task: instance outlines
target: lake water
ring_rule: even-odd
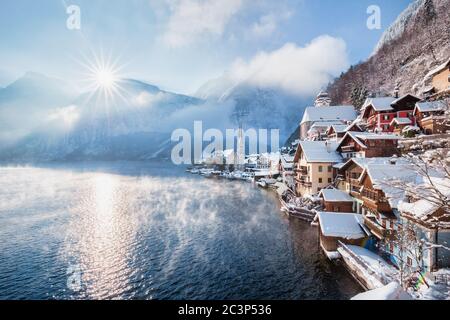
[[[320,253],[316,229],[301,221],[287,217],[281,212],[275,195],[248,183],[206,179],[185,173],[183,168],[161,163],[124,162],[120,163],[90,163],[27,167],[0,167],[0,299],[348,299],[362,290],[342,267],[333,265]]]

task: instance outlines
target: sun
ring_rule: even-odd
[[[119,79],[116,75],[113,70],[107,69],[101,69],[103,70],[98,70],[95,75],[95,80],[98,88],[111,89],[113,88]]]
[[[90,93],[89,98],[96,97],[97,101],[106,104],[114,104],[118,98],[125,100],[123,95],[125,91],[123,84],[124,75],[121,73],[124,65],[119,64],[119,59],[117,58],[113,59],[112,55],[105,56],[102,49],[99,55],[93,51],[90,58],[84,56],[83,61],[78,61],[84,71],[82,79],[84,89]]]

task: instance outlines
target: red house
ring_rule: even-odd
[[[345,136],[340,141],[337,150],[341,154],[344,159],[357,158],[389,157],[400,154],[398,147],[398,142],[401,138],[400,136],[393,134],[389,134],[362,132],[347,132]]]
[[[421,99],[409,94],[399,98],[390,97],[374,98],[369,98],[364,105],[362,113],[362,119],[366,122],[368,130],[374,132],[393,132],[395,128],[394,124],[395,124],[394,120],[398,118],[403,125],[407,120],[409,125],[413,126],[417,124],[414,117],[414,112],[415,104]]]

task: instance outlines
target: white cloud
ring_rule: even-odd
[[[170,10],[170,15],[166,31],[163,36],[164,42],[171,47],[182,47],[198,41],[201,37],[221,36],[224,32],[227,25],[231,19],[242,7],[243,0],[169,0]]]
[[[253,25],[251,29],[251,34],[256,37],[265,37],[269,36],[277,29],[280,22],[289,19],[292,15],[292,11],[284,11],[277,14],[272,13],[265,15],[261,16],[259,20],[255,23]]]
[[[276,87],[284,90],[290,93],[302,96],[308,96],[314,94],[324,86],[334,77],[347,68],[349,64],[346,49],[346,43],[341,39],[335,38],[325,35],[315,39],[310,43],[303,47],[299,47],[295,44],[291,43],[287,43],[283,47],[271,52],[260,52],[249,61],[245,61],[240,59],[234,62],[229,73],[234,81],[244,82],[263,87]]]

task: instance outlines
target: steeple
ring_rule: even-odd
[[[317,107],[327,107],[331,105],[331,99],[328,94],[328,93],[324,91],[320,91],[320,93],[318,94],[314,104],[316,108]]]

